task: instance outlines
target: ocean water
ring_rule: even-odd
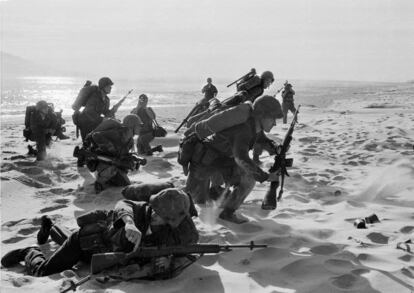
[[[23,119],[26,106],[33,105],[38,101],[43,99],[54,104],[56,110],[63,110],[63,116],[69,116],[73,113],[71,106],[85,80],[73,77],[26,77],[4,80],[2,81],[1,96],[1,108],[0,113],[2,122],[19,119]],[[414,95],[414,83],[378,83],[331,81],[312,81],[290,80],[296,93],[295,98],[296,104],[320,107],[328,107],[335,99],[376,97],[385,97],[391,95]],[[149,104],[153,107],[185,107],[190,108],[202,97],[201,90],[203,83],[182,82],[178,84],[172,82],[148,80],[149,81],[114,80],[115,84],[110,95],[112,105],[116,102],[131,89],[135,89],[122,106],[123,111],[131,109],[135,106],[141,93],[147,94],[150,100]],[[226,84],[232,80],[215,83],[219,91],[218,98],[223,99],[229,97],[235,92],[235,86],[227,88]],[[277,81],[264,93],[272,95],[282,86],[284,81]]]

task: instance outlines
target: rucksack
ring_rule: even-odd
[[[202,155],[203,149],[202,141],[209,136],[213,134],[245,122],[250,118],[253,110],[251,103],[242,103],[242,104],[220,111],[214,113],[210,116],[195,123],[187,130],[184,137],[180,141],[177,162],[187,169],[189,164],[193,158]]]
[[[96,85],[92,85],[92,82],[88,80],[79,92],[77,97],[72,107],[75,111],[77,111],[82,107],[86,106],[88,100],[91,95],[99,90],[99,87]]]

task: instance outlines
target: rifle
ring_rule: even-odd
[[[114,116],[118,109],[128,96],[133,90],[132,88],[131,90],[129,90],[127,94],[119,101],[114,105],[110,111],[110,116]]]
[[[187,123],[188,119],[192,116],[193,116],[194,113],[198,111],[198,109],[203,105],[199,103],[197,103],[192,109],[189,113],[181,123],[175,130],[174,132],[177,133],[184,124]]]
[[[76,291],[76,288],[86,282],[90,280],[91,276],[92,275],[89,275],[81,279],[77,282],[76,283],[71,280],[69,280],[70,284],[68,287],[60,291],[60,293],[64,293],[72,291]]]
[[[274,164],[269,170],[270,173],[275,172],[279,170],[281,175],[281,181],[279,194],[276,200],[276,191],[279,186],[279,181],[271,182],[270,187],[264,197],[262,204],[262,209],[267,210],[272,210],[276,209],[277,205],[277,201],[280,201],[283,193],[284,179],[285,175],[289,176],[286,167],[292,167],[293,163],[293,158],[286,158],[286,153],[289,149],[295,124],[297,123],[297,116],[299,112],[300,104],[295,113],[292,121],[290,126],[280,147],[280,151],[275,155]]]
[[[238,82],[244,79],[247,79],[255,75],[256,73],[256,72],[255,68],[252,68],[251,71],[246,74],[238,79],[227,85],[227,87],[229,87]]]
[[[129,253],[116,252],[108,253],[101,253],[92,255],[91,264],[91,273],[94,274],[98,273],[104,270],[117,265],[126,265],[131,259],[154,258],[173,255],[176,256],[185,256],[191,254],[198,254],[202,255],[206,253],[214,254],[223,251],[227,252],[235,248],[250,248],[251,251],[255,248],[266,248],[268,245],[255,245],[252,240],[249,245],[225,245],[203,244],[197,244],[178,246],[166,246],[140,247]]]
[[[281,87],[281,88],[277,90],[277,92],[272,96],[275,97],[276,97],[277,94],[284,89],[284,86]]]
[[[91,151],[87,150],[83,148],[79,148],[79,146],[76,146],[73,153],[74,158],[75,157],[79,159],[77,160],[84,163],[88,160],[95,160],[103,162],[109,164],[113,165],[122,169],[138,170],[141,165],[145,166],[147,162],[146,159],[139,156],[135,153],[129,153],[131,156],[131,160],[127,161],[123,161],[109,156],[97,154]]]

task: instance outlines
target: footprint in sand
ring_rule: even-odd
[[[31,175],[38,175],[44,173],[43,169],[35,166],[30,166],[32,167],[21,168],[20,172],[21,171],[23,173]]]
[[[60,205],[53,206],[44,208],[40,210],[40,213],[45,213],[59,209],[66,208],[67,206],[68,205],[64,205],[60,204]]]
[[[35,180],[25,176],[21,176],[14,178],[14,179],[25,185],[30,186],[28,187],[43,188],[48,186],[43,183],[39,182]]]
[[[315,246],[310,249],[311,252],[315,254],[322,255],[330,255],[335,253],[339,251],[339,249],[336,245],[332,244],[325,244],[323,245]]]
[[[401,232],[405,234],[411,233],[414,229],[414,226],[405,226],[401,228],[400,231]]]
[[[329,259],[324,262],[324,264],[325,268],[330,271],[337,274],[342,274],[350,271],[354,266],[349,260],[335,259]]]
[[[358,291],[369,286],[369,284],[368,280],[364,278],[357,275],[351,274],[345,274],[338,276],[330,278],[332,279],[331,284],[338,288],[346,290]]]
[[[38,229],[37,227],[30,227],[28,228],[23,228],[18,231],[19,234],[25,235],[29,235],[39,230]]]
[[[26,237],[16,236],[17,237],[13,237],[2,241],[2,243],[7,244],[11,244],[16,243],[25,239],[26,239]]]
[[[25,220],[26,219],[22,219],[18,220],[5,222],[6,223],[2,224],[2,227],[6,227],[8,228],[16,225],[21,222]]]
[[[375,232],[373,232],[367,235],[368,240],[369,238],[372,242],[376,243],[381,244],[387,244],[389,239],[389,237],[383,235],[383,234]]]

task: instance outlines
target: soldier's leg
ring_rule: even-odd
[[[283,119],[283,124],[286,124],[287,122],[287,115],[289,110],[289,106],[287,102],[282,102]]]
[[[185,191],[190,194],[195,204],[202,204],[206,203],[207,199],[209,198],[209,194],[210,176],[205,168],[198,164],[192,163],[190,164],[189,173],[186,183]]]
[[[294,102],[290,102],[292,103],[289,103],[289,109],[292,113],[293,115],[296,111],[296,109],[294,105]]]
[[[33,249],[29,251],[25,258],[26,269],[30,275],[39,276],[45,276],[61,272],[65,270],[70,269],[81,259],[82,255],[82,251],[80,247],[78,231],[70,235],[70,236],[52,255],[49,259],[46,259],[42,252],[38,249]]]
[[[105,189],[105,184],[109,181],[117,174],[118,168],[112,165],[107,164],[105,163],[99,162],[96,169],[97,173],[95,184],[95,192],[98,193]]]
[[[150,143],[154,138],[152,132],[146,132],[148,133],[141,134],[138,136],[137,145],[137,150],[139,154],[144,155],[152,155]]]
[[[240,206],[253,189],[255,185],[255,180],[252,175],[249,174],[237,166],[234,169],[232,177],[229,179],[229,183],[233,185],[233,189],[229,195],[227,196],[222,204],[223,210],[219,216],[221,219],[237,223],[242,223],[248,220],[240,218],[235,215],[235,212]]]
[[[46,135],[44,131],[38,130],[39,131],[34,131],[34,135],[36,143],[37,155],[36,154],[37,160],[44,160],[46,157],[46,147],[47,139]]]
[[[118,170],[115,175],[110,179],[108,183],[112,184],[110,185],[121,186],[126,186],[131,184],[130,180],[127,175],[127,172],[123,171],[125,170],[118,169]]]

